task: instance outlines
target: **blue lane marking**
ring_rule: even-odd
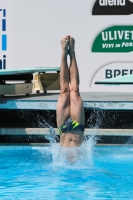
[[[6,31],[6,19],[2,19],[2,31]]]
[[[6,9],[3,9],[3,17],[6,17]]]
[[[7,35],[2,35],[2,51],[6,51],[7,49]]]

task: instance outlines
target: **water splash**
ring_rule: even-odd
[[[49,128],[47,130],[45,138],[49,140],[50,142],[50,144],[56,143],[56,133],[53,127],[49,126]]]
[[[47,133],[45,137],[50,141],[50,146],[49,151],[45,152],[47,154],[51,154],[52,158],[51,163],[51,167],[57,168],[76,169],[85,169],[92,166],[93,162],[92,161],[93,156],[94,146],[96,142],[96,138],[93,136],[87,136],[81,146],[75,147],[69,147],[65,148],[60,146],[60,143],[57,143],[56,140],[56,133],[53,127],[49,126],[48,130],[47,128]],[[44,153],[45,149],[44,148],[42,153]],[[46,158],[46,155],[45,156]]]
[[[53,167],[74,169],[85,169],[92,166],[93,162],[92,161],[93,154],[95,142],[95,140],[93,136],[91,136],[83,142],[81,146],[77,147],[71,147],[65,148],[61,147],[59,143],[51,143],[51,147],[50,149],[52,156],[52,165]]]
[[[42,122],[40,121],[39,123],[40,127],[44,127],[47,128],[45,137],[48,141],[49,139],[50,144],[55,143],[56,143],[56,133],[53,127],[51,126],[42,118],[42,120],[41,118]]]
[[[92,166],[93,162],[92,161],[93,156],[94,146],[96,142],[96,138],[93,136],[87,136],[81,146],[77,147],[72,147],[64,148],[60,146],[60,143],[57,143],[56,140],[56,133],[53,127],[43,120],[43,127],[44,125],[47,129],[47,132],[45,138],[49,140],[50,141],[50,145],[49,152],[52,156],[52,162],[51,166],[60,168],[79,169],[85,169]]]

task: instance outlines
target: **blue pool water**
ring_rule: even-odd
[[[77,200],[96,199],[100,200],[109,199],[133,199],[133,147],[94,147],[90,143],[86,143],[80,151],[80,157],[74,163],[65,158],[65,153],[56,143],[51,147],[42,147],[44,148],[35,147],[31,150],[0,150],[0,199],[4,200],[8,199],[12,200],[28,200],[32,199],[39,200],[69,200],[73,199]],[[82,152],[84,156],[81,156]]]

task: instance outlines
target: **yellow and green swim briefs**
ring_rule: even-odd
[[[70,132],[75,131],[84,131],[85,127],[86,126],[82,125],[71,118],[69,118],[62,126],[58,128],[59,134]]]

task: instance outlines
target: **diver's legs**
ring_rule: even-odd
[[[69,67],[70,73],[70,115],[72,118],[74,120],[78,122],[83,125],[85,124],[84,108],[83,105],[82,100],[79,93],[79,73],[74,49],[75,41],[72,37],[70,37],[69,44],[70,61],[70,69]]]
[[[64,123],[70,116],[70,97],[69,80],[69,73],[67,61],[68,49],[69,38],[68,36],[61,40],[62,51],[61,62],[60,79],[60,95],[58,100],[56,112],[57,126],[59,127],[64,124]]]

